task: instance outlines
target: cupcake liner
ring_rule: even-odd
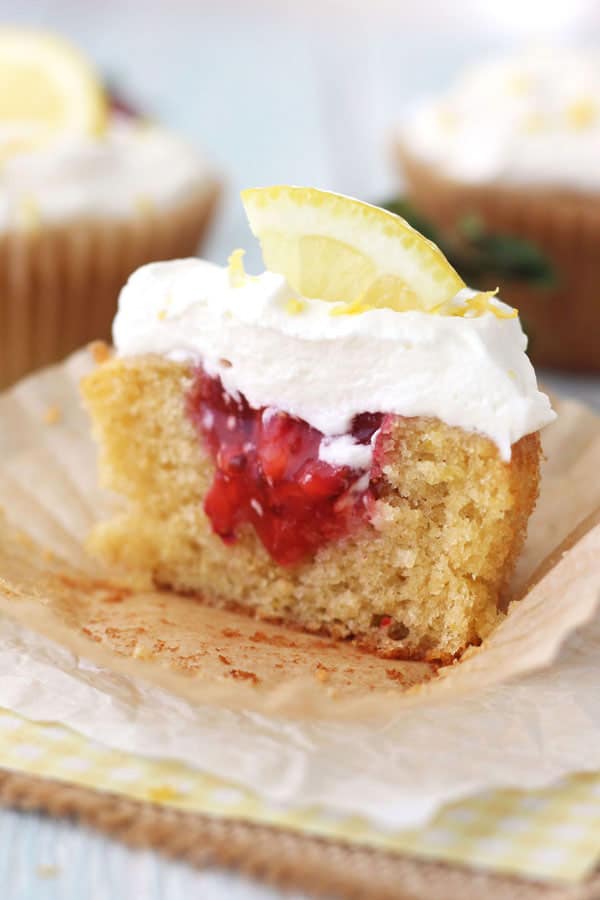
[[[0,396],[0,505],[7,518],[0,517],[0,705],[30,719],[59,722],[121,750],[180,761],[252,788],[269,802],[310,807],[314,802],[338,814],[360,814],[381,827],[409,827],[427,818],[441,804],[494,787],[539,788],[573,771],[600,769],[600,714],[598,710],[598,656],[600,645],[600,483],[596,476],[600,454],[600,420],[584,408],[569,402],[557,404],[559,418],[544,431],[545,462],[540,497],[511,594],[521,598],[488,640],[436,674],[427,664],[383,659],[360,651],[349,641],[333,641],[202,604],[195,599],[123,580],[122,574],[97,565],[86,553],[85,541],[95,523],[106,516],[116,500],[97,487],[94,443],[77,392],[81,377],[94,365],[85,351],[58,366],[34,374]],[[48,421],[49,406],[60,412]],[[575,528],[568,545],[560,542]]]
[[[441,176],[434,169],[411,156],[404,147],[397,146],[396,156],[407,184],[407,194],[417,210],[440,229],[454,233],[456,224],[466,215],[476,214],[490,233],[503,234],[527,239],[543,252],[556,273],[556,285],[549,288],[514,280],[500,284],[502,298],[517,308],[530,339],[529,353],[536,364],[582,371],[600,371],[600,304],[598,297],[600,282],[600,197],[543,188],[506,187],[492,184],[480,185],[463,184]],[[496,276],[491,271],[489,283],[473,285],[481,289],[494,289]]]
[[[22,228],[0,236],[0,388],[8,385],[29,371],[60,359],[84,343],[97,338],[109,338],[119,291],[131,272],[142,264],[155,260],[189,256],[194,254],[209,225],[219,193],[219,186],[213,185],[210,189],[197,192],[176,208],[168,210],[144,210],[128,221],[99,221],[83,220],[58,226]]]

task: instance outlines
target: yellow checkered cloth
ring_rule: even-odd
[[[576,881],[588,875],[600,857],[600,774],[574,776],[549,789],[534,792],[494,791],[446,807],[425,827],[394,832],[379,832],[358,816],[332,816],[316,808],[281,809],[265,802],[251,791],[207,775],[185,765],[167,761],[155,761],[105,747],[61,726],[30,722],[9,711],[0,709],[0,767],[57,779],[189,811],[292,828],[428,858],[484,867],[501,872],[561,881]]]

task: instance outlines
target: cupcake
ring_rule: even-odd
[[[92,550],[108,563],[213,604],[355,642],[386,656],[450,661],[471,644],[478,644],[503,617],[507,587],[537,497],[541,449],[538,430],[555,418],[547,397],[539,392],[517,313],[497,298],[468,289],[436,247],[396,216],[353,199],[315,189],[280,186],[242,192],[251,231],[259,238],[267,271],[255,276],[245,275],[239,250],[231,255],[228,269],[197,259],[153,263],[133,273],[121,294],[114,329],[115,358],[104,360],[81,384],[99,444],[102,480],[122,499],[115,517],[97,525],[91,539]]]
[[[502,283],[503,298],[518,308],[529,339],[529,352],[536,363],[574,370],[600,370],[600,306],[597,295],[600,278],[600,256],[596,250],[600,236],[600,58],[575,52],[541,51],[530,55],[483,64],[466,72],[443,96],[421,103],[405,120],[395,138],[395,155],[404,175],[411,212],[441,245],[463,276],[491,289]]]
[[[147,261],[193,255],[208,225],[218,193],[218,182],[208,165],[191,146],[163,129],[113,107],[89,64],[69,45],[54,36],[13,29],[0,29],[0,79],[12,89],[0,98],[0,387],[9,384],[33,368],[53,362],[92,338],[109,335],[120,285],[134,269]]]

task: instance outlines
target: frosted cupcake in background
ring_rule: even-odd
[[[109,336],[120,286],[131,272],[147,261],[193,255],[209,223],[219,191],[218,180],[202,157],[183,140],[155,125],[113,108],[95,74],[75,49],[56,37],[18,29],[0,29],[0,84],[11,86],[0,93],[0,388],[34,368],[55,361],[92,338]]]
[[[600,252],[600,56],[571,51],[545,51],[485,64],[469,69],[443,96],[419,104],[397,132],[394,148],[404,176],[410,210],[402,203],[402,211],[440,243],[462,276],[488,289],[503,284],[503,297],[518,309],[530,339],[529,353],[537,364],[577,370],[600,370]]]

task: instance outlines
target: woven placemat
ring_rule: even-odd
[[[423,861],[400,855],[249,823],[178,811],[66,783],[0,769],[0,805],[27,811],[39,811],[57,817],[69,817],[103,832],[133,847],[154,849],[198,867],[213,865],[234,869],[248,876],[285,889],[296,888],[320,897],[365,898],[372,900],[537,900],[598,900],[600,896],[600,873],[580,885],[564,886],[534,882],[438,863]]]

